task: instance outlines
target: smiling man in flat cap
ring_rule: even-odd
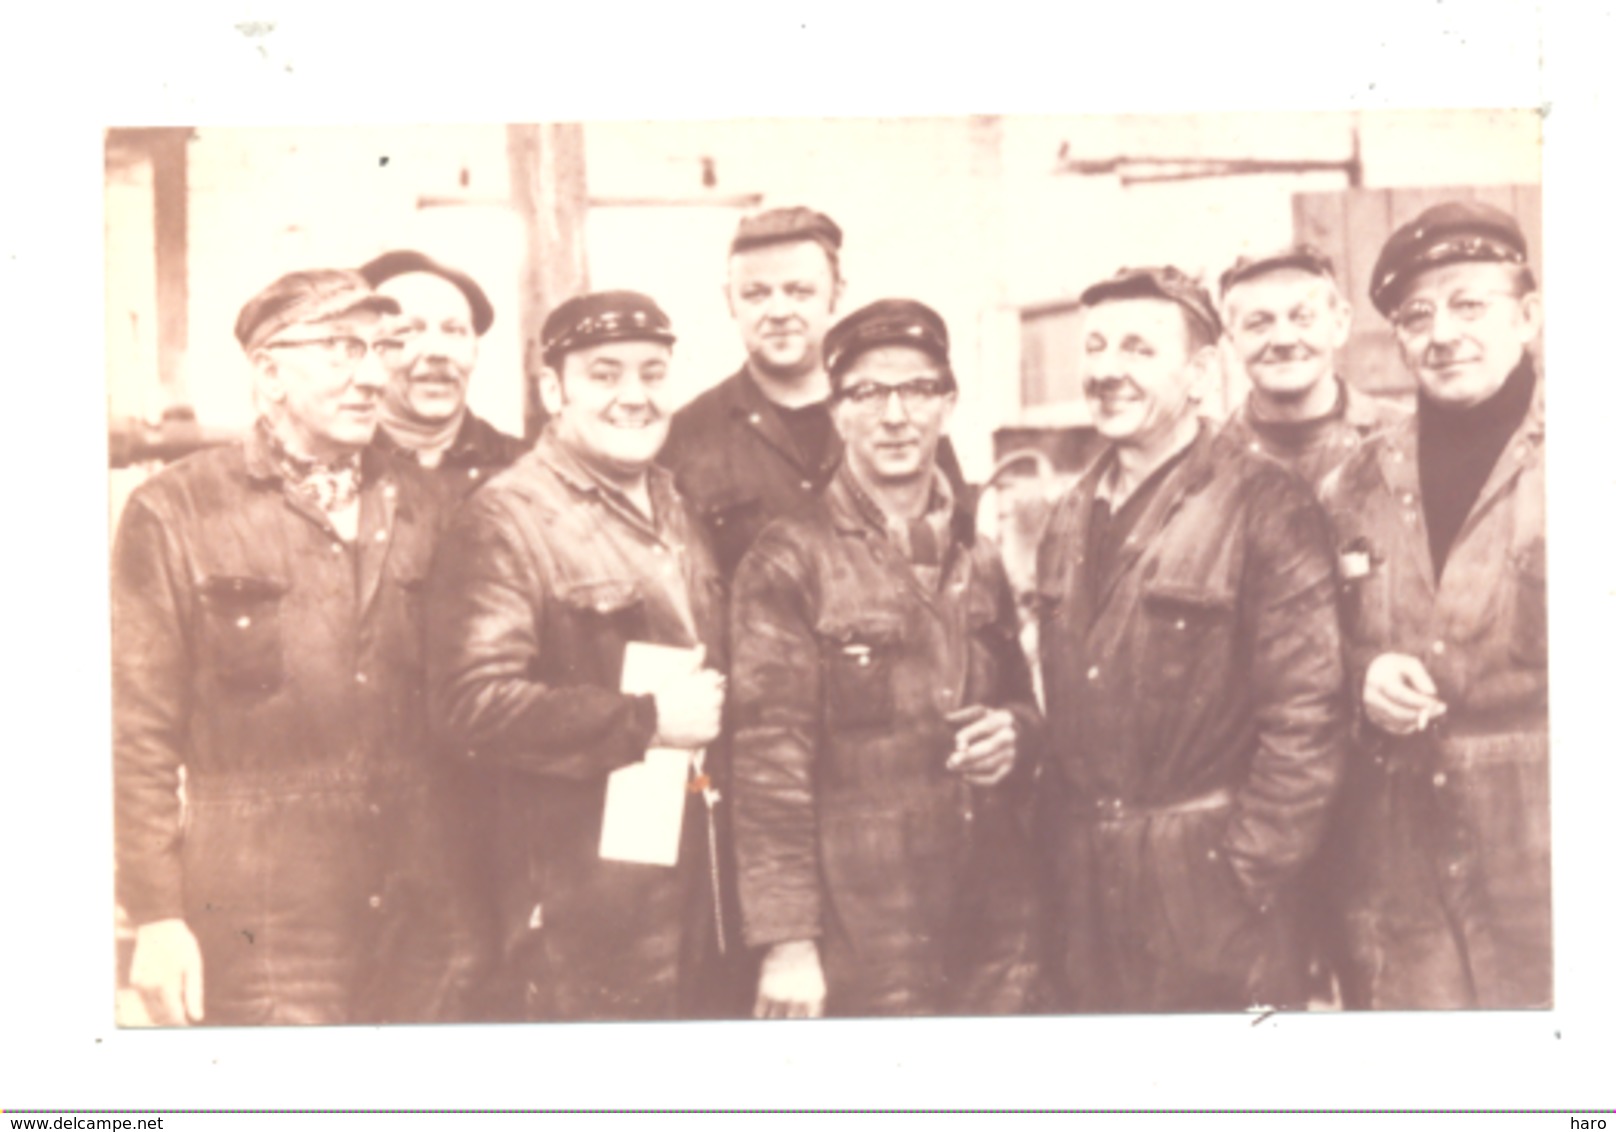
[[[378,293],[393,299],[401,309],[388,323],[388,336],[399,344],[386,359],[390,376],[382,401],[378,441],[416,460],[459,500],[518,457],[529,445],[501,432],[469,410],[465,401],[478,355],[479,342],[493,323],[494,310],[483,289],[466,273],[413,250],[393,250],[376,257],[358,270]]]
[[[578,296],[558,306],[544,323],[541,395],[551,417],[535,448],[466,501],[437,558],[430,600],[431,709],[441,737],[466,764],[488,777],[495,859],[490,882],[498,912],[502,1016],[535,1020],[657,1019],[701,1014],[699,976],[715,942],[710,816],[693,753],[717,739],[723,702],[722,597],[710,553],[665,470],[652,465],[668,431],[667,376],[675,335],[657,303],[636,292],[614,291]],[[673,787],[672,813],[682,824],[672,861],[657,862],[609,850],[603,831],[611,775],[628,767],[641,772],[651,750],[659,768],[684,761]],[[664,674],[650,691],[624,690],[621,682],[631,649],[649,644],[684,650],[687,666]]]
[[[1487,205],[1459,201],[1436,205],[1393,233],[1374,266],[1370,298],[1394,326],[1400,353],[1418,383],[1417,414],[1356,452],[1323,489],[1341,555],[1352,688],[1363,714],[1331,860],[1347,937],[1346,1003],[1380,1009],[1552,1006],[1544,491],[1542,384],[1530,349],[1542,326],[1541,304],[1521,230],[1513,217]]]
[[[252,369],[259,419],[242,442],[189,455],[140,486],[124,511],[114,549],[112,580],[115,776],[119,899],[139,927],[130,981],[148,996],[158,1021],[223,1024],[438,1021],[452,1003],[458,944],[447,885],[439,767],[426,743],[419,594],[441,523],[440,497],[415,466],[372,445],[386,373],[377,356],[393,347],[381,324],[399,308],[352,271],[318,270],[285,275],[244,304],[234,329]]]
[[[766,529],[741,564],[733,596],[735,829],[745,939],[765,952],[753,1011],[761,1017],[1018,1012],[1028,1008],[1035,973],[1031,858],[1015,808],[1031,776],[1039,724],[1008,583],[994,548],[974,538],[936,458],[957,394],[945,325],[932,309],[910,300],[884,300],[856,311],[831,329],[825,344],[835,424],[847,453],[822,498]]]
[[[1216,374],[1219,319],[1203,289],[1173,267],[1123,270],[1082,294],[1080,376],[1104,448],[1052,514],[1038,557],[1039,635],[1050,728],[1048,764],[1038,783],[1040,835],[1051,887],[1053,977],[1060,1007],[1073,1011],[1205,1011],[1302,1004],[1296,879],[1320,843],[1344,755],[1346,702],[1331,542],[1323,514],[1301,481],[1198,418],[1199,393]]]
[[[679,410],[660,461],[675,473],[680,490],[691,503],[709,535],[722,572],[728,579],[757,534],[772,520],[794,510],[824,489],[842,455],[842,441],[831,420],[830,381],[824,364],[822,341],[835,316],[846,285],[841,270],[842,231],[831,218],[806,207],[763,210],[741,220],[730,247],[725,297],[748,357],[741,369]],[[957,487],[964,484],[952,448],[945,439],[940,455],[942,466]]]
[[[1339,290],[1331,261],[1315,247],[1300,245],[1257,257],[1242,257],[1220,277],[1224,331],[1252,386],[1248,398],[1232,415],[1228,427],[1234,439],[1281,462],[1317,489],[1322,480],[1372,434],[1403,415],[1392,405],[1359,392],[1340,375],[1340,355],[1351,329],[1352,311]]]

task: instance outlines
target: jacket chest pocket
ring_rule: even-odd
[[[201,583],[203,663],[212,672],[220,687],[243,693],[266,693],[280,687],[284,677],[282,606],[286,585],[274,580],[237,576],[212,576]]]
[[[1338,547],[1337,567],[1340,589],[1343,629],[1350,640],[1356,642],[1386,642],[1390,640],[1391,566],[1384,553],[1365,537],[1360,536]]]
[[[1511,569],[1514,607],[1511,616],[1511,656],[1520,664],[1532,667],[1542,667],[1547,665],[1547,608],[1545,543],[1539,538],[1515,556]]]
[[[891,726],[895,712],[894,669],[903,634],[897,620],[866,618],[854,622],[825,625],[819,630],[825,718],[830,731],[842,732]]]
[[[1188,585],[1159,582],[1148,585],[1143,594],[1143,633],[1140,676],[1163,697],[1177,700],[1197,670],[1207,664],[1220,668],[1228,659],[1234,611],[1233,596]]]
[[[568,683],[584,683],[616,688],[620,684],[625,647],[630,640],[645,640],[649,629],[644,596],[638,582],[609,580],[574,583],[562,589],[559,599],[566,612],[570,632],[559,662]]]

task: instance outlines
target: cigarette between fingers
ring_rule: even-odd
[[[1416,730],[1422,732],[1426,730],[1430,719],[1430,708],[1422,708],[1418,715],[1416,725]]]

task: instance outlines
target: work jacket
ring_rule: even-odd
[[[1253,399],[1249,397],[1230,416],[1226,429],[1234,442],[1247,446],[1252,452],[1269,456],[1300,476],[1316,493],[1325,478],[1375,434],[1407,417],[1407,412],[1391,402],[1362,393],[1341,378],[1335,378],[1341,399],[1332,417],[1307,430],[1292,444],[1279,443],[1254,423]]]
[[[136,923],[182,916],[198,938],[203,959],[206,1020],[221,1023],[428,1020],[439,1017],[452,992],[454,911],[436,763],[427,749],[420,602],[442,515],[437,494],[415,469],[372,447],[363,454],[358,539],[346,545],[320,510],[284,484],[263,434],[255,428],[244,442],[201,452],[175,464],[136,489],[122,515],[112,565],[115,790],[119,899]]]
[[[447,751],[489,776],[495,861],[492,878],[507,1016],[537,1019],[669,1018],[694,1012],[694,983],[713,938],[708,818],[700,791],[690,793],[676,867],[603,860],[599,853],[608,775],[643,758],[656,727],[654,699],[619,690],[627,642],[706,648],[709,667],[723,667],[723,598],[710,555],[664,470],[652,468],[648,487],[655,518],[648,518],[547,432],[533,450],[467,500],[447,536],[432,581],[429,624],[433,719]]]
[[[822,459],[814,465],[804,458],[773,405],[745,367],[676,412],[667,442],[658,459],[671,472],[706,532],[723,576],[730,579],[744,554],[767,523],[799,509],[824,489],[841,460],[843,445],[839,435],[832,431]],[[950,443],[944,438],[937,460],[966,511],[972,501]]]
[[[1346,704],[1331,545],[1324,517],[1300,480],[1205,426],[1158,487],[1092,595],[1085,564],[1091,509],[1111,454],[1103,453],[1054,510],[1038,553],[1040,643],[1050,731],[1048,769],[1039,782],[1041,835],[1052,887],[1054,972],[1067,1009],[1189,1010],[1289,1004],[1298,993],[1293,881],[1318,846],[1344,755]]]
[[[816,504],[767,528],[740,567],[732,602],[735,838],[745,939],[755,948],[789,940],[817,939],[833,1014],[1000,1013],[1025,1009],[1035,973],[1031,857],[1016,805],[1033,770],[1041,732],[1025,659],[1018,648],[1013,600],[995,550],[957,522],[936,589],[925,587],[845,467]],[[945,768],[955,740],[945,714],[970,704],[1009,708],[1017,722],[1018,770],[996,788],[974,788]]]
[[[1330,861],[1348,938],[1349,968],[1344,988],[1350,1005],[1391,1008],[1546,1007],[1552,1003],[1549,842],[1543,419],[1540,385],[1536,402],[1501,454],[1453,543],[1439,580],[1433,568],[1420,487],[1417,420],[1412,419],[1374,441],[1346,463],[1323,490],[1341,557],[1352,688],[1360,695],[1370,661],[1386,652],[1418,657],[1431,676],[1448,711],[1414,736],[1394,738],[1361,719]]]

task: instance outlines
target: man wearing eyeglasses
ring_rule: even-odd
[[[387,362],[390,378],[381,402],[378,441],[401,452],[430,470],[458,501],[517,458],[529,445],[500,431],[468,409],[466,399],[481,340],[494,321],[494,308],[480,285],[466,273],[413,250],[393,250],[380,255],[358,269],[374,289],[398,302],[402,311],[388,325],[389,337],[400,344]]]
[[[242,443],[190,455],[136,490],[121,519],[111,564],[118,892],[138,929],[131,978],[162,1023],[342,1023],[434,1020],[451,1007],[458,940],[440,869],[445,834],[435,764],[425,743],[420,596],[441,519],[437,494],[416,469],[371,446],[385,379],[380,320],[398,309],[351,271],[315,270],[285,275],[244,304],[234,329],[252,369],[258,420]]]
[[[1340,292],[1330,258],[1311,246],[1299,245],[1256,257],[1242,257],[1219,278],[1225,334],[1252,386],[1248,398],[1229,418],[1231,438],[1286,465],[1317,490],[1320,482],[1369,436],[1402,416],[1391,406],[1356,390],[1339,373],[1340,353],[1351,329],[1352,310]]]
[[[674,336],[665,312],[646,295],[616,290],[578,296],[563,303],[544,321],[541,391],[550,419],[535,448],[464,503],[434,567],[429,635],[432,709],[437,729],[467,766],[487,779],[494,861],[488,880],[498,912],[500,1017],[529,1020],[669,1019],[704,1014],[703,979],[719,929],[714,917],[715,876],[705,762],[693,756],[717,739],[724,700],[722,595],[709,550],[666,471],[652,465],[669,429],[667,381]],[[667,855],[618,850],[613,828],[633,835],[672,813]],[[633,655],[672,657],[650,688],[622,686]],[[644,799],[647,778],[665,784],[672,763],[671,793]],[[637,796],[651,808],[623,810]]]
[[[831,420],[830,383],[823,361],[822,339],[836,315],[846,285],[841,266],[843,232],[830,217],[805,207],[767,209],[742,219],[730,246],[724,297],[748,355],[741,369],[678,411],[660,462],[675,473],[680,491],[689,499],[706,529],[725,578],[729,578],[754,539],[767,523],[800,507],[824,489],[842,456],[842,440]],[[946,438],[938,458],[956,489],[965,485],[956,458]]]
[[[741,564],[732,599],[735,839],[745,941],[764,952],[753,1012],[759,1017],[1016,1012],[1028,1008],[1035,974],[1031,860],[1016,810],[1031,775],[1039,724],[1007,579],[993,547],[977,541],[936,458],[957,396],[945,324],[918,301],[884,300],[853,313],[830,330],[824,343],[835,425],[846,455],[820,500],[765,530]]]
[[[1392,234],[1373,268],[1370,298],[1393,325],[1401,356],[1418,383],[1417,414],[1357,452],[1325,486],[1324,499],[1334,521],[1344,583],[1350,673],[1362,720],[1338,824],[1336,896],[1344,917],[1348,956],[1344,990],[1349,1005],[1372,1008],[1545,1007],[1552,1005],[1542,387],[1530,348],[1542,326],[1541,306],[1520,226],[1507,213],[1476,202],[1450,202],[1433,207]]]
[[[1302,481],[1199,418],[1197,404],[1216,372],[1220,321],[1204,289],[1175,268],[1124,269],[1082,292],[1080,376],[1103,448],[1054,511],[1038,552],[1039,637],[1050,732],[1048,766],[1038,781],[1040,838],[1050,887],[1052,977],[1059,1006],[1068,1011],[1200,1011],[1297,1006],[1305,1000],[1298,931],[1298,877],[1319,846],[1343,762],[1347,713],[1331,543],[1324,515]]]

